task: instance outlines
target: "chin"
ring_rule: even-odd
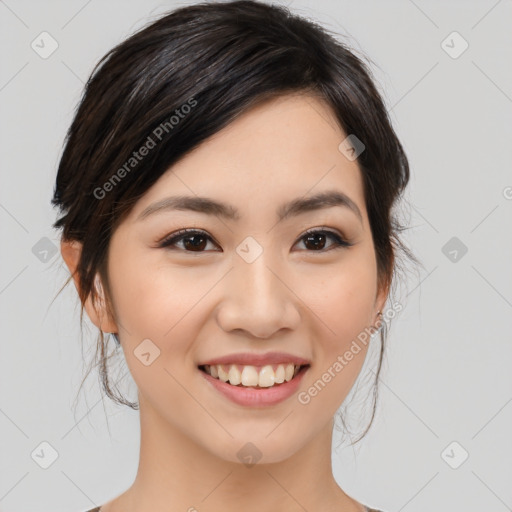
[[[276,435],[274,439],[265,438],[265,434],[258,437],[254,437],[241,435],[227,440],[223,445],[215,444],[215,446],[205,447],[214,456],[224,461],[243,465],[249,468],[257,464],[271,464],[283,462],[293,456],[300,448],[299,443],[290,444],[290,439],[283,436]]]

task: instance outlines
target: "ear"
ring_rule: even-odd
[[[116,324],[109,314],[107,309],[106,302],[100,276],[97,274],[95,278],[95,286],[99,296],[99,304],[94,305],[90,294],[83,305],[91,321],[101,330],[105,332],[112,332],[117,333],[118,329]],[[80,285],[78,273],[76,271],[80,259],[82,248],[82,243],[74,241],[61,241],[60,247],[62,256],[73,278],[77,291],[80,291]]]
[[[388,284],[382,286],[379,290],[376,297],[375,304],[375,308],[374,315],[377,315],[379,311],[383,312],[384,307],[387,300],[390,289],[390,283],[386,283]]]

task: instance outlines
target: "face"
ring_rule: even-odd
[[[386,296],[378,290],[375,252],[364,200],[362,177],[356,161],[349,160],[338,148],[345,137],[328,106],[311,96],[291,95],[256,106],[193,151],[166,172],[140,200],[112,236],[108,256],[109,282],[116,323],[127,363],[138,388],[141,412],[157,424],[186,436],[209,453],[227,461],[239,462],[238,450],[250,440],[262,454],[261,462],[277,462],[291,456],[324,430],[350,390],[362,366],[366,352],[364,347],[340,368],[335,364],[362,331],[373,324]],[[309,367],[286,385],[293,388],[276,402],[242,403],[240,388],[231,389],[235,398],[228,398],[197,366],[223,356],[244,353],[258,355],[278,352],[307,360]],[[226,206],[220,207],[196,202],[196,209],[174,208],[170,197],[204,198]],[[322,193],[339,194],[338,199],[325,202],[300,203]],[[251,396],[263,391],[268,396],[276,388],[250,389]],[[307,391],[320,379],[325,383],[316,393]],[[321,376],[331,368],[331,379]]]

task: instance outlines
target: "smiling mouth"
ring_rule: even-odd
[[[258,389],[264,389],[274,387],[278,387],[294,379],[300,373],[306,372],[310,365],[295,365],[290,363],[286,364],[268,365],[260,367],[249,365],[202,365],[198,366],[199,369],[213,378],[236,387],[244,387]]]

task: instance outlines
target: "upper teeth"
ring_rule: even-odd
[[[268,387],[291,380],[301,367],[301,365],[295,365],[291,363],[276,365],[275,371],[273,365],[267,365],[260,368],[250,365],[245,366],[232,364],[224,366],[222,365],[204,365],[205,371],[215,378],[217,378],[224,382],[228,382],[233,385]]]

